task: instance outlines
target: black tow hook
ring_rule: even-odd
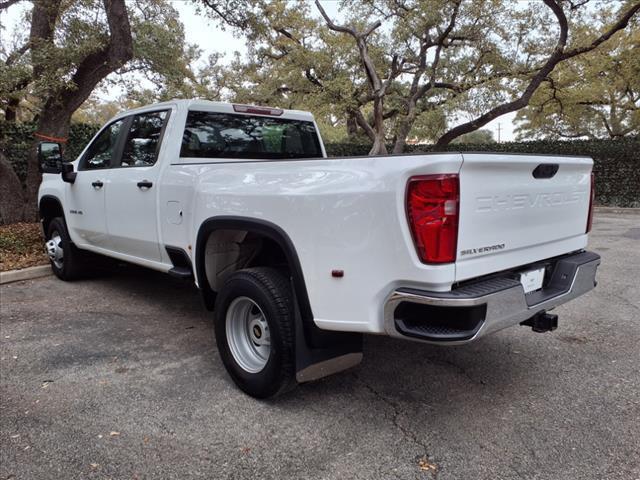
[[[534,332],[541,333],[552,331],[557,329],[558,323],[558,315],[552,314],[547,313],[543,311],[520,323],[520,325],[526,326],[530,326]]]

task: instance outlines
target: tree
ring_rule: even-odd
[[[73,5],[66,11],[60,0],[34,0],[29,34],[24,44],[5,60],[5,65],[10,66],[20,57],[28,54],[28,68],[23,68],[20,76],[16,76],[9,88],[11,94],[5,108],[5,118],[13,119],[20,92],[28,88],[40,98],[40,108],[37,117],[37,131],[32,150],[27,161],[27,170],[24,219],[35,219],[37,189],[41,179],[36,156],[38,139],[48,137],[63,140],[67,137],[71,115],[86,100],[97,84],[132,58],[133,54],[133,44],[128,15],[124,0],[104,0],[105,30],[101,29],[94,21],[77,22],[87,16],[81,9],[85,6]],[[70,19],[77,20],[64,29],[56,28]]]
[[[372,154],[384,153],[385,119],[383,103],[391,82],[405,74],[411,76],[409,92],[401,95],[402,111],[393,152],[401,151],[415,119],[418,102],[434,91],[436,102],[428,102],[427,109],[436,106],[464,108],[473,107],[472,97],[484,92],[479,87],[488,88],[484,107],[480,104],[475,118],[452,128],[441,135],[436,144],[444,145],[462,135],[478,129],[503,114],[516,111],[527,106],[536,90],[558,65],[595,49],[625,27],[640,8],[639,2],[621,7],[621,13],[613,23],[603,25],[599,34],[570,42],[576,35],[567,15],[580,19],[580,11],[586,2],[574,3],[557,0],[542,0],[547,10],[542,12],[536,4],[522,12],[517,5],[494,1],[478,1],[463,7],[461,0],[400,2],[394,0],[361,2],[360,8],[354,9],[358,18],[370,18],[362,13],[372,12],[391,20],[390,37],[394,40],[382,71],[377,70],[369,52],[369,38],[383,23],[379,20],[357,28],[357,19],[352,17],[352,24],[338,25],[329,18],[318,0],[316,5],[330,29],[353,38],[373,97],[373,125],[367,131],[373,141]],[[546,44],[539,35],[554,26],[557,31],[554,45]],[[542,32],[533,30],[535,35],[527,35],[526,31],[533,20],[544,20]],[[515,26],[517,42],[513,43],[513,33],[500,25]],[[462,105],[459,98],[464,92],[468,106]],[[502,95],[494,93],[499,87],[504,90]],[[435,17],[424,12],[437,12]],[[553,21],[546,19],[550,11]]]
[[[49,87],[41,99],[42,107],[38,115],[36,136],[27,167],[25,218],[35,218],[37,189],[41,179],[37,159],[37,145],[40,139],[45,137],[66,139],[72,114],[80,107],[99,83],[110,74],[120,68],[133,57],[133,43],[128,15],[124,0],[103,0],[108,32],[101,32],[97,35],[86,31],[81,31],[81,39],[85,34],[90,43],[84,51],[70,52],[61,51],[55,44],[54,38],[56,22],[61,13],[59,0],[39,0],[34,3],[30,39],[33,67],[33,77],[50,76],[61,73],[58,64],[51,65],[47,60],[49,54],[62,56],[73,55],[76,61],[65,73],[70,77],[70,81]],[[69,40],[74,40],[75,32],[69,32]],[[57,67],[56,72],[52,71],[52,67]]]
[[[6,121],[15,121],[21,106],[27,103],[34,114],[37,134],[28,160],[23,218],[30,221],[35,218],[36,195],[41,176],[38,170],[36,147],[42,136],[64,140],[68,134],[71,117],[98,86],[111,82],[121,83],[125,88],[131,85],[132,79],[126,75],[132,72],[143,72],[151,84],[175,85],[187,78],[188,64],[194,53],[192,47],[185,45],[183,27],[177,19],[177,13],[166,0],[157,0],[125,4],[125,0],[76,0],[65,2],[58,0],[34,0],[28,19],[30,25],[29,34],[17,39],[16,48],[10,52],[3,52],[5,67],[0,75],[0,96]],[[114,79],[113,72],[120,74]]]
[[[532,98],[529,106],[518,113],[516,120],[519,124],[517,131],[519,138],[619,138],[629,135],[640,135],[640,31],[636,20],[636,28],[618,33],[603,47],[565,63],[550,75]]]
[[[354,107],[360,105],[362,93],[366,88],[359,77],[358,60],[351,47],[338,36],[329,34],[313,16],[309,2],[300,2],[293,4],[282,2],[271,2],[261,6],[261,15],[251,14],[249,26],[239,31],[246,36],[248,53],[246,58],[236,57],[224,73],[223,84],[233,102],[263,104],[288,108],[302,108],[313,111],[325,139],[335,141],[342,140],[348,130],[352,139],[365,134],[357,132],[353,113]]]
[[[0,150],[0,199],[0,224],[7,224],[21,221],[24,215],[22,215],[24,206],[22,185],[19,179],[15,173],[12,166],[4,154]]]
[[[22,89],[28,84],[31,77],[28,63],[24,54],[28,51],[29,47],[28,43],[23,38],[14,39],[13,44],[8,45],[3,42],[0,46],[0,52],[2,68],[0,70],[0,105],[7,121],[15,121],[17,116],[17,111],[22,95]],[[6,10],[12,5],[18,2],[18,0],[13,1],[4,1],[0,2],[0,13]],[[4,27],[0,23],[0,29]]]
[[[386,142],[393,141],[393,152],[400,152],[409,138],[431,138],[441,146],[480,128],[501,115],[524,108],[555,68],[606,44],[615,33],[624,29],[640,8],[640,2],[625,2],[609,17],[590,18],[591,7],[583,1],[547,0],[525,4],[504,0],[354,0],[342,5],[349,8],[339,21],[329,16],[319,1],[314,4],[321,22],[310,12],[306,2],[269,2],[250,5],[241,16],[250,47],[249,59],[235,62],[238,79],[229,86],[233,97],[267,103],[281,102],[285,106],[311,109],[333,128],[344,127],[350,136],[363,134],[373,143],[371,154],[386,152]],[[454,119],[471,118],[457,126]],[[220,8],[224,2],[206,1]]]

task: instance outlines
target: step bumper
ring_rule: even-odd
[[[465,285],[447,292],[430,292],[412,288],[398,288],[387,299],[384,309],[384,322],[386,334],[394,337],[440,344],[464,344],[513,325],[517,325],[544,311],[548,311],[588,292],[596,286],[596,272],[600,262],[600,256],[592,252],[585,251],[543,261],[518,269],[487,278],[465,283]],[[538,265],[546,265],[550,270],[550,274],[542,289],[526,294],[518,278],[519,271]]]

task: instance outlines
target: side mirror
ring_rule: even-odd
[[[60,143],[50,142],[41,142],[38,146],[38,158],[39,168],[41,173],[51,173],[56,174],[61,172],[61,166],[63,161],[62,156],[62,149]]]
[[[65,162],[61,164],[61,171],[62,181],[73,184],[75,181],[77,174],[74,170],[73,164],[71,163]]]

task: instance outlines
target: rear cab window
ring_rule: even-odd
[[[182,140],[180,156],[200,158],[267,159],[304,158],[318,158],[323,156],[319,139],[314,123],[310,121],[278,118],[263,116],[201,111],[189,111]]]

